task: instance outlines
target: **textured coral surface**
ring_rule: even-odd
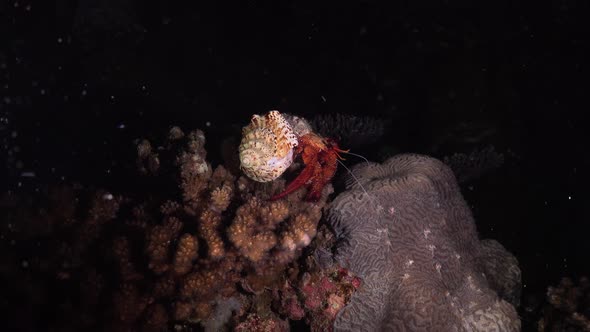
[[[350,304],[341,311],[335,322],[335,330],[343,331],[519,331],[520,321],[513,305],[507,301],[517,299],[520,285],[520,273],[516,259],[497,242],[489,240],[482,242],[478,238],[473,217],[462,196],[452,171],[440,161],[425,156],[405,154],[394,157],[381,164],[367,163],[355,168],[345,191],[334,200],[329,218],[339,240],[336,258],[338,262],[363,279],[362,285],[352,297]]]

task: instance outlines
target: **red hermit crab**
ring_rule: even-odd
[[[271,111],[262,116],[253,114],[250,124],[242,129],[242,139],[239,149],[241,168],[247,176],[256,181],[263,182],[269,182],[279,177],[292,163],[297,156],[301,156],[305,167],[297,177],[280,193],[271,197],[271,201],[282,198],[303,186],[307,186],[308,190],[306,200],[311,201],[316,201],[320,198],[324,186],[330,182],[336,172],[338,159],[342,159],[338,153],[349,152],[340,149],[335,141],[320,136],[313,132],[308,122],[302,118],[294,116],[281,114],[277,111]]]

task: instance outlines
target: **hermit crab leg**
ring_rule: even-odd
[[[337,168],[337,158],[339,157],[337,153],[333,151],[323,151],[320,155],[321,164],[320,162],[317,169],[317,173],[314,177],[314,181],[310,184],[306,199],[308,201],[317,201],[321,197],[323,189],[331,180],[336,172]]]
[[[316,162],[305,166],[302,172],[286,187],[284,191],[278,194],[271,197],[270,200],[272,201],[280,199],[286,196],[295,191],[308,182],[313,176],[315,172],[315,168],[318,166]]]

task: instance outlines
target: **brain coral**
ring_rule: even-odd
[[[334,325],[335,331],[520,331],[520,322],[515,308],[520,288],[520,271],[516,259],[494,240],[479,241],[472,215],[461,194],[451,169],[438,160],[420,155],[405,154],[393,157],[381,164],[369,163],[353,169],[353,176],[347,184],[347,190],[335,199],[328,218],[340,240],[335,257],[338,262],[363,279],[363,283],[337,318]]]

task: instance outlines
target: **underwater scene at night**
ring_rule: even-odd
[[[0,2],[0,293],[1,331],[590,331],[589,156],[587,126],[589,62],[586,1],[565,0],[540,3],[497,1],[491,4],[462,1],[313,3],[248,1],[237,3],[112,0],[57,1],[55,6],[28,1]]]

